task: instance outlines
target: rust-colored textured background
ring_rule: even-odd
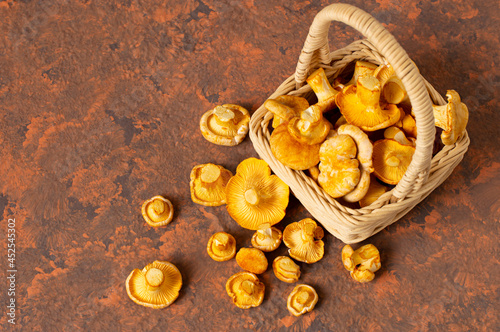
[[[212,233],[223,230],[234,234],[239,247],[249,246],[252,232],[240,228],[222,207],[208,208],[190,202],[189,176],[192,166],[212,161],[234,171],[240,161],[256,154],[248,138],[236,148],[216,146],[203,139],[197,125],[202,113],[221,103],[239,103],[253,112],[293,71],[312,19],[329,1],[222,0],[148,1],[136,0],[108,1],[25,0],[0,2],[0,213],[2,217],[0,266],[2,314],[0,328],[31,331],[128,330],[235,330],[441,331],[494,330],[499,328],[499,224],[500,214],[499,101],[499,2],[491,0],[425,1],[347,1],[373,14],[395,35],[426,77],[444,96],[446,89],[457,89],[469,107],[471,146],[464,159],[447,181],[404,218],[363,243],[374,243],[382,253],[382,268],[373,282],[363,285],[353,282],[339,260],[342,243],[331,235],[325,236],[325,258],[314,265],[303,264],[301,281],[313,285],[321,296],[315,311],[297,319],[286,311],[286,297],[294,286],[277,280],[270,269],[260,277],[267,289],[262,306],[245,311],[233,306],[223,287],[228,277],[240,270],[234,260],[218,264],[206,255],[206,242]],[[135,305],[126,295],[125,280],[130,272],[156,259],[171,261],[181,270],[185,282],[178,300],[167,309],[155,310]],[[17,220],[17,325],[11,326],[6,320],[6,223],[9,217]],[[146,225],[140,213],[141,202],[159,193],[171,199],[176,209],[173,223],[157,230]],[[330,30],[330,45],[333,50],[360,38],[354,30],[337,23]],[[279,228],[309,215],[294,197]],[[269,261],[286,252],[284,246],[268,255]]]

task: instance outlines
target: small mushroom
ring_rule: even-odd
[[[351,85],[347,87],[336,96],[336,101],[340,111],[348,123],[356,126],[365,131],[373,131],[386,128],[396,123],[400,117],[400,110],[395,104],[386,104],[383,109],[379,103],[380,99],[381,89],[380,81],[376,78],[369,75],[358,77],[357,86]]]
[[[228,295],[233,299],[233,303],[238,307],[242,309],[246,309],[259,306],[263,300],[265,291],[265,287],[263,283],[261,283],[256,275],[250,272],[239,272],[229,278],[226,284],[226,290]]]
[[[182,276],[176,266],[169,262],[163,261],[155,261],[149,264],[141,270],[137,269],[133,270],[126,281],[126,287],[127,293],[131,300],[140,305],[156,309],[166,308],[177,299],[182,285]]]
[[[270,227],[270,224],[266,223],[259,226],[259,228],[253,235],[251,240],[252,246],[256,248],[265,252],[269,252],[273,251],[278,248],[281,243],[282,239],[282,232],[278,229],[274,227]]]
[[[448,90],[446,95],[448,100],[448,104],[440,106],[436,105],[433,105],[434,116],[435,120],[435,125],[443,129],[441,136],[442,144],[449,145],[454,144],[465,131],[469,116],[467,107],[461,100],[460,95],[454,90]]]
[[[415,120],[412,115],[408,114],[405,114],[401,122],[402,122],[402,128],[408,137],[411,137],[416,138],[417,136],[417,131],[416,124]]]
[[[357,151],[356,145],[353,139],[347,135],[337,135],[328,139],[321,145],[320,152],[320,158],[318,183],[329,195],[335,198],[341,197],[354,190],[360,179],[359,161],[356,159]]]
[[[324,118],[320,106],[316,104],[311,106],[302,112],[301,113],[300,117],[296,117],[290,120],[288,124],[288,130],[292,137],[301,143],[311,145],[321,144],[325,139],[332,127],[329,121]]]
[[[293,118],[299,116],[301,112],[309,107],[309,103],[306,99],[302,97],[286,95],[282,95],[274,99],[269,99],[264,103],[264,107],[274,115],[272,125],[273,128],[276,128],[283,123],[287,122]]]
[[[233,146],[242,142],[248,131],[248,127],[250,116],[247,110],[239,105],[231,104],[224,104],[206,112],[202,117],[200,121],[200,129],[204,138],[213,143],[218,145]]]
[[[319,163],[320,159],[319,156],[320,144],[309,145],[301,143],[291,136],[288,130],[288,123],[284,123],[276,128],[271,134],[270,141],[271,150],[274,156],[284,165],[294,170],[305,170],[315,166]]]
[[[225,190],[227,183],[232,176],[230,171],[219,165],[209,163],[207,164],[197,165],[192,170],[190,176],[190,183],[191,197],[193,202],[206,206],[219,206],[226,203],[226,197]]]
[[[393,127],[386,128],[384,132],[384,138],[388,139],[392,139],[396,141],[401,144],[406,145],[414,146],[416,145],[416,141],[413,137],[409,137],[409,139],[406,137],[404,132],[400,129],[398,127],[392,126]]]
[[[260,225],[267,224],[274,225],[283,219],[289,198],[289,187],[280,179],[275,175],[271,175],[271,171],[268,165],[265,161],[254,158],[248,158],[240,163],[237,168],[236,173],[229,181],[226,187],[227,210],[230,216],[241,226],[248,229],[255,230],[259,229]]]
[[[411,162],[413,155],[415,152],[415,147],[408,145],[403,145],[392,139],[383,139],[375,142],[373,148],[373,158],[374,174],[382,181],[388,184],[395,185],[400,181]]]
[[[293,283],[297,282],[300,277],[300,266],[295,263],[292,259],[286,256],[277,256],[273,262],[273,270],[276,277],[280,280],[287,283]]]
[[[328,111],[336,107],[335,97],[339,92],[333,88],[329,82],[327,77],[323,68],[320,68],[315,71],[307,78],[307,82],[315,93],[318,99],[318,103],[317,104],[322,112]]]
[[[285,244],[289,249],[290,256],[296,260],[310,264],[318,261],[324,256],[324,243],[321,239],[324,237],[324,232],[322,228],[316,224],[316,222],[310,218],[306,218],[298,222],[290,223],[285,229],[283,233],[283,240]]]
[[[374,76],[381,82],[382,90],[382,95],[385,101],[390,104],[398,104],[408,99],[408,95],[406,90],[401,80],[397,76],[393,68],[390,64],[380,65],[373,73],[373,77]]]
[[[319,298],[317,293],[314,288],[309,285],[305,284],[300,284],[295,287],[288,297],[287,303],[287,307],[290,313],[295,316],[300,316],[304,314],[313,310]]]
[[[230,260],[235,256],[236,252],[236,241],[234,237],[230,234],[225,232],[217,232],[211,236],[208,242],[207,247],[207,251],[210,257],[216,261],[220,262]]]
[[[367,192],[363,198],[359,201],[360,207],[365,207],[370,205],[376,201],[379,197],[389,190],[389,188],[379,183],[376,178],[372,175],[372,177],[370,181],[370,185]]]
[[[372,281],[375,276],[375,272],[379,270],[381,266],[380,255],[378,250],[373,244],[367,244],[354,251],[350,245],[346,245],[342,250],[342,261],[344,266],[350,273],[353,279],[361,283]]]
[[[255,274],[260,274],[264,273],[267,269],[268,265],[267,259],[265,255],[261,250],[254,248],[241,248],[236,255],[236,261],[239,266],[243,269],[247,271],[251,272]]]
[[[153,227],[157,227],[164,226],[171,222],[173,218],[173,213],[174,211],[172,203],[167,199],[163,197],[158,195],[151,198],[143,203],[141,211],[143,217],[148,224]]]

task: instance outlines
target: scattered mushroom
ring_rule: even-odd
[[[155,261],[149,264],[142,270],[136,269],[132,271],[126,281],[126,287],[127,293],[131,300],[140,305],[156,309],[165,308],[175,301],[179,294],[182,284],[182,277],[176,266],[169,262],[163,261]]]
[[[433,105],[435,125],[443,129],[441,136],[442,144],[449,145],[453,145],[465,131],[468,120],[468,108],[461,100],[459,94],[453,90],[448,90],[446,95],[448,100],[448,104],[440,106],[436,105]]]
[[[274,227],[270,227],[270,224],[266,223],[259,226],[259,228],[253,235],[251,240],[252,246],[256,248],[265,252],[270,252],[278,248],[281,243],[282,239],[282,232],[278,229]]]
[[[383,139],[375,142],[373,146],[373,160],[374,174],[382,181],[388,184],[395,185],[400,181],[411,162],[413,155],[415,152],[415,147],[408,145],[403,145],[392,139]]]
[[[289,198],[289,187],[280,179],[275,175],[271,175],[271,171],[268,165],[265,161],[254,158],[248,158],[239,164],[236,171],[236,175],[231,178],[226,187],[227,210],[231,217],[241,226],[248,229],[255,230],[259,229],[259,226],[266,223],[273,225],[277,223],[283,219]]]
[[[271,150],[274,156],[284,165],[295,170],[305,170],[315,166],[319,163],[320,159],[319,156],[320,144],[311,145],[300,143],[289,134],[287,122],[275,128],[271,135],[270,142]]]
[[[238,307],[242,309],[246,309],[259,306],[263,300],[265,291],[265,287],[263,283],[261,283],[256,275],[250,272],[239,272],[229,278],[226,284],[226,290],[228,295],[233,299],[233,303]]]
[[[336,107],[335,97],[339,92],[333,88],[329,82],[327,77],[323,68],[319,68],[314,72],[307,78],[307,82],[315,93],[318,99],[318,103],[317,104],[322,112],[328,111]]]
[[[318,261],[324,256],[324,243],[321,239],[324,237],[324,232],[322,228],[316,224],[316,222],[310,218],[306,218],[298,222],[290,223],[285,229],[283,233],[283,241],[288,248],[290,256],[296,260],[310,264]]]
[[[379,197],[389,190],[389,188],[379,183],[373,175],[372,174],[372,178],[370,181],[370,185],[367,192],[363,198],[359,201],[360,207],[365,207],[370,205],[376,201]]]
[[[198,204],[209,206],[219,206],[226,203],[226,197],[225,190],[227,183],[232,176],[230,171],[219,165],[209,163],[207,164],[197,165],[192,170],[190,177],[190,185],[192,201]]]
[[[157,227],[164,226],[171,222],[173,218],[173,211],[174,211],[172,203],[167,199],[163,197],[158,195],[151,198],[143,203],[141,211],[143,217],[148,224],[153,227]]]
[[[295,287],[288,297],[287,303],[287,307],[290,313],[295,316],[300,316],[304,314],[313,310],[319,298],[317,293],[314,288],[308,285],[304,284],[300,284]]]
[[[360,128],[366,131],[373,131],[386,128],[396,123],[400,117],[400,110],[395,104],[386,104],[383,109],[379,103],[380,99],[381,89],[380,81],[376,78],[369,75],[358,77],[357,86],[351,85],[347,87],[337,95],[336,100],[338,106],[342,114],[345,118],[347,122]]]
[[[261,274],[266,271],[268,266],[268,262],[266,257],[264,253],[260,250],[256,248],[241,248],[236,255],[236,261],[239,266],[243,269],[247,271],[251,272],[255,274]]]
[[[207,247],[207,251],[210,257],[216,261],[220,262],[230,260],[235,256],[236,252],[236,240],[232,235],[225,232],[217,232],[211,236],[208,242]]]
[[[354,251],[350,245],[346,245],[342,250],[342,261],[344,266],[350,273],[353,279],[361,283],[372,281],[375,276],[375,272],[379,270],[381,266],[379,250],[373,245],[369,244],[361,247]]]
[[[288,126],[288,130],[292,137],[301,143],[311,145],[321,144],[325,139],[332,127],[329,121],[324,118],[320,107],[316,104],[301,112],[300,117],[296,117],[290,120]]]
[[[264,107],[274,115],[272,125],[273,128],[276,128],[280,125],[290,120],[295,117],[300,116],[301,112],[309,107],[309,103],[305,98],[296,96],[285,95],[276,97],[275,99],[269,99],[264,103]]]
[[[206,112],[202,117],[200,121],[200,129],[205,139],[217,145],[232,146],[236,145],[242,142],[248,131],[248,127],[250,116],[247,110],[239,105],[231,104],[224,104]]]
[[[286,256],[277,256],[273,262],[273,270],[276,277],[280,280],[287,283],[293,283],[297,282],[300,277],[300,266],[295,263],[292,259]]]

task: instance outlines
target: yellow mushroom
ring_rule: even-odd
[[[227,146],[233,146],[242,142],[248,131],[248,127],[250,116],[247,110],[239,105],[231,104],[224,104],[206,112],[202,117],[200,121],[200,129],[205,139],[215,144]]]
[[[415,138],[417,137],[417,133],[416,122],[412,115],[408,114],[405,114],[402,120],[402,124],[401,126],[404,131],[408,137],[412,137]]]
[[[298,222],[290,223],[285,229],[283,233],[283,241],[288,248],[290,256],[296,260],[310,264],[318,261],[324,256],[324,243],[321,239],[324,237],[324,232],[322,228],[316,224],[316,222],[310,218],[306,218]]]
[[[281,243],[282,239],[282,232],[278,229],[274,227],[270,227],[270,224],[266,223],[259,226],[259,228],[253,235],[251,240],[252,246],[256,248],[265,252],[270,252],[278,248]]]
[[[317,303],[319,298],[317,293],[314,288],[309,285],[304,284],[300,284],[295,287],[288,297],[287,303],[287,307],[290,313],[295,316],[300,316],[308,312],[312,311]]]
[[[379,183],[373,175],[370,181],[370,185],[367,192],[363,198],[359,201],[360,207],[365,207],[370,205],[376,201],[379,197],[389,190],[389,188]]]
[[[289,187],[280,179],[275,175],[271,175],[271,171],[268,165],[265,161],[254,158],[250,158],[241,162],[238,166],[236,171],[236,175],[231,178],[226,187],[227,210],[230,216],[241,226],[248,229],[255,230],[259,229],[260,225],[267,224],[274,225],[283,219],[289,198]]]
[[[313,145],[320,144],[323,142],[330,131],[332,127],[329,121],[324,118],[320,106],[316,104],[301,112],[300,117],[296,117],[291,119],[288,124],[288,131],[297,141],[303,144]]]
[[[225,232],[217,232],[211,236],[208,242],[207,247],[207,251],[210,257],[216,261],[220,262],[230,260],[235,256],[236,252],[236,240],[232,235]]]
[[[393,68],[390,64],[380,65],[373,73],[373,77],[374,75],[381,83],[382,91],[382,95],[385,101],[390,104],[398,104],[408,99],[407,92],[401,80],[397,76]]]
[[[321,111],[324,112],[328,111],[336,107],[335,97],[339,92],[333,88],[329,82],[327,77],[323,68],[320,68],[315,71],[307,78],[307,82],[315,93],[318,99],[318,103],[317,104]]]
[[[346,245],[342,250],[342,261],[344,266],[350,273],[353,279],[361,283],[372,281],[375,276],[375,272],[379,270],[381,266],[380,255],[378,249],[372,243],[361,247],[354,251],[350,245]]]
[[[356,145],[353,139],[347,135],[337,135],[328,139],[321,145],[320,152],[320,158],[318,183],[329,195],[335,198],[341,197],[354,190],[360,179],[359,161],[356,159],[357,151]]]
[[[268,262],[266,257],[264,253],[260,250],[256,248],[241,248],[236,255],[236,261],[239,266],[243,269],[247,271],[251,272],[255,274],[261,274],[266,271],[268,266]]]
[[[392,139],[403,145],[417,146],[416,145],[416,140],[412,137],[407,138],[404,133],[400,128],[393,126],[392,127],[386,128],[384,132],[384,138],[388,139]]]
[[[434,116],[435,120],[435,125],[443,129],[441,136],[442,144],[449,145],[454,144],[465,131],[468,120],[468,108],[461,100],[459,94],[453,90],[448,90],[446,95],[448,100],[448,104],[440,106],[436,105],[433,105]]]
[[[305,170],[315,166],[319,163],[320,159],[319,156],[320,144],[310,145],[301,143],[291,136],[288,130],[288,123],[284,123],[276,128],[271,134],[270,141],[271,150],[274,156],[284,165],[294,170]]]
[[[226,203],[226,197],[225,190],[227,183],[232,176],[232,173],[228,170],[219,165],[209,163],[207,164],[197,165],[192,170],[190,176],[190,183],[191,197],[193,202],[206,206],[219,206]]]
[[[143,217],[148,224],[153,227],[157,227],[164,226],[171,222],[173,218],[173,213],[174,211],[172,203],[167,199],[161,196],[155,196],[150,199],[145,201],[142,206],[141,212]]]
[[[300,266],[295,263],[292,259],[286,256],[277,256],[273,262],[273,270],[276,277],[280,280],[287,283],[293,283],[297,282],[300,277],[301,272],[300,271]]]
[[[392,139],[383,139],[375,142],[373,146],[373,158],[374,174],[382,181],[388,184],[395,185],[400,181],[411,162],[413,155],[415,152],[415,147],[408,145],[403,145]]]
[[[229,278],[226,284],[226,290],[228,295],[233,299],[233,303],[238,307],[242,309],[246,309],[259,306],[263,300],[265,291],[265,287],[263,283],[261,283],[256,275],[250,272],[239,272]]]
[[[276,128],[280,125],[290,120],[294,117],[300,116],[301,112],[309,107],[309,103],[305,98],[296,96],[285,95],[276,97],[275,99],[269,99],[264,103],[264,107],[274,115],[272,125],[273,128]]]
[[[336,101],[340,111],[348,123],[356,126],[365,131],[373,131],[386,128],[396,123],[400,117],[400,110],[395,104],[386,104],[383,109],[380,104],[381,85],[378,79],[369,75],[358,77],[357,86],[351,85],[347,87],[336,96]]]
[[[155,261],[149,264],[141,270],[137,269],[133,270],[126,281],[126,287],[127,293],[131,300],[140,305],[156,309],[164,308],[168,306],[176,300],[182,285],[182,277],[176,266],[169,262],[163,261]]]
[[[350,81],[343,86],[356,85],[357,85],[358,79],[359,77],[368,75],[372,75],[377,68],[377,65],[364,61],[356,61],[356,62],[353,75]]]

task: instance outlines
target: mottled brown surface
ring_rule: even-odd
[[[293,72],[312,18],[328,1],[229,1],[197,0],[173,1],[109,0],[0,1],[0,210],[2,216],[0,274],[2,280],[0,329],[12,329],[5,316],[6,219],[17,219],[17,329],[29,331],[130,330],[239,330],[440,331],[493,330],[499,326],[499,250],[500,188],[499,128],[499,5],[494,0],[424,1],[348,1],[373,14],[392,32],[420,68],[423,75],[442,93],[457,89],[469,107],[471,147],[449,179],[404,218],[368,240],[381,250],[382,268],[373,282],[363,285],[354,282],[340,263],[341,242],[329,234],[325,239],[325,258],[314,265],[303,264],[301,281],[313,285],[321,296],[315,311],[297,319],[286,311],[286,298],[294,286],[277,280],[270,269],[260,277],[267,289],[262,306],[245,311],[233,306],[224,289],[227,278],[240,270],[234,260],[221,263],[211,260],[205,251],[208,238],[218,230],[233,233],[240,247],[249,246],[252,232],[240,228],[222,207],[204,207],[190,202],[189,177],[192,166],[210,162],[220,164],[234,172],[239,161],[256,154],[249,139],[234,148],[215,146],[202,138],[197,123],[202,113],[220,103],[238,103],[253,111]],[[158,258],[178,265],[185,283],[175,304],[158,311],[138,306],[127,297],[124,281],[133,268],[141,268]],[[171,199],[176,208],[173,222],[164,228],[153,229],[141,218],[141,202],[159,193]],[[330,40],[332,49],[346,45],[360,37],[355,31],[340,24],[332,24]],[[280,226],[310,216],[294,197]],[[283,246],[268,255],[269,261],[286,252]]]

